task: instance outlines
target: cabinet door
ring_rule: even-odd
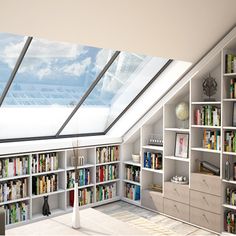
[[[147,208],[161,212],[163,212],[163,198],[162,194],[154,191],[147,190],[143,190],[142,193],[142,198],[141,202],[142,206],[147,207]]]

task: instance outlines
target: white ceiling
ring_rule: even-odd
[[[115,0],[37,0],[0,0],[0,32],[8,32],[27,35],[44,38],[52,40],[74,42],[81,44],[126,51],[135,52],[156,56],[194,62],[196,61],[227,33],[236,23],[236,0]]]

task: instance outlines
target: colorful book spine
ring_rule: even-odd
[[[225,59],[225,73],[235,73],[236,71],[236,55],[230,54],[226,54]]]
[[[91,188],[85,188],[83,189],[79,189],[78,192],[79,202],[79,206],[87,205],[88,204],[92,204],[93,202],[93,189]],[[70,190],[69,196],[70,202],[70,206],[74,207],[73,206],[74,202],[74,190],[72,190],[71,192]]]
[[[55,174],[49,174],[51,175],[40,176],[36,176],[38,177],[33,176],[32,181],[32,192],[35,196],[36,195],[47,193],[54,192],[58,190],[58,176]]]
[[[111,165],[106,165],[98,166],[96,169],[96,180],[97,182],[101,182],[117,179],[118,177],[118,165],[116,164],[109,164]]]
[[[142,165],[146,168],[156,169],[158,170],[162,169],[162,153],[145,152],[144,153],[144,165]]]
[[[224,145],[224,150],[227,152],[236,152],[236,131],[225,131],[225,135],[224,138],[225,136]]]
[[[220,131],[218,130],[208,130],[204,129],[203,134],[203,148],[215,150],[221,150],[221,140],[220,142],[221,138]]]
[[[83,168],[85,169],[80,169],[76,170],[78,171],[78,180],[77,178],[78,184],[79,186],[83,186],[91,184],[91,173],[89,168]],[[74,187],[75,179],[75,172],[74,170],[72,171],[67,171],[67,188],[69,189]]]
[[[32,157],[32,173],[40,173],[45,172],[58,170],[58,153],[46,153],[42,154],[34,154]]]
[[[114,184],[104,185],[100,185],[96,187],[96,202],[114,198],[115,196],[116,198],[116,183],[112,183]]]
[[[126,179],[132,181],[136,182],[140,182],[140,167],[130,165],[126,165],[125,167]]]
[[[126,183],[125,186],[125,197],[130,199],[136,201],[140,200],[140,186],[132,184]]]
[[[119,159],[119,146],[111,146],[107,147],[100,147],[96,148],[96,160],[98,164],[103,163],[115,161],[118,161]]]

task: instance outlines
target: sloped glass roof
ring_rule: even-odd
[[[6,141],[19,139],[64,137],[86,135],[105,134],[114,124],[118,118],[128,107],[138,99],[140,93],[158,78],[157,74],[168,66],[171,60],[130,53],[92,47],[33,38],[2,33],[0,37],[0,91],[2,103],[0,109],[0,141]],[[31,40],[28,47],[25,46],[26,39]],[[15,75],[11,76],[13,70],[17,71]],[[18,59],[23,54],[23,60]],[[21,65],[16,67],[17,63]],[[10,77],[13,77],[11,82]]]

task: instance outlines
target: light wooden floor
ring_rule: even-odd
[[[133,225],[138,226],[143,229],[150,233],[150,229],[154,230],[154,229],[159,227],[164,228],[172,231],[178,235],[206,235],[217,235],[198,228],[172,219],[154,212],[132,205],[122,201],[117,201],[117,202],[97,207],[95,209],[115,218]]]

